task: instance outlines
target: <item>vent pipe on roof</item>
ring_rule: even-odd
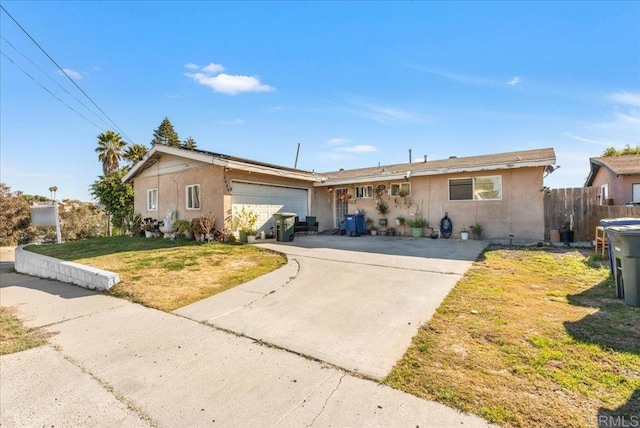
[[[409,163],[412,163],[412,149],[409,149]]]
[[[298,158],[299,156],[300,147],[300,143],[298,141],[297,146],[296,156],[295,158],[294,169],[297,169]]]
[[[428,162],[427,161],[427,155],[424,155],[424,163]]]

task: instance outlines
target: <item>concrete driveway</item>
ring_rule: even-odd
[[[259,279],[175,311],[182,316],[277,346],[372,378],[383,379],[406,350],[419,327],[428,320],[455,284],[488,244],[480,241],[439,240],[365,236],[357,238],[321,235],[296,237],[293,243],[265,243],[260,246],[288,254],[289,263],[285,268]]]

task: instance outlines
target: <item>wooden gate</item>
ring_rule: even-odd
[[[552,189],[545,192],[544,200],[545,232],[545,239],[549,241],[550,237],[549,231],[552,229],[561,229],[563,225],[569,222],[573,214],[573,219],[574,241],[592,241],[596,224],[594,213],[597,201],[597,189],[592,187],[582,188]]]
[[[591,241],[595,239],[595,228],[600,225],[600,220],[605,218],[635,217],[640,218],[640,208],[636,208],[617,206],[598,206],[597,189],[592,187],[582,188],[552,189],[545,192],[544,200],[545,230],[545,239],[550,240],[550,229],[559,229],[566,223],[570,221],[570,216],[573,215],[574,241]]]

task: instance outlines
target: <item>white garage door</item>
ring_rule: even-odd
[[[273,225],[273,221],[272,214],[279,212],[288,212],[295,213],[302,219],[308,215],[308,197],[307,190],[287,187],[273,186],[256,184],[233,182],[232,187],[232,209],[234,213],[236,209],[240,210],[244,207],[258,212],[258,233],[264,230],[268,235]]]

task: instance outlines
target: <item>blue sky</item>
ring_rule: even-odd
[[[2,5],[125,133],[126,140],[149,145],[153,132],[167,115],[182,139],[192,136],[202,149],[293,167],[297,143],[301,143],[299,168],[320,171],[407,162],[409,148],[416,160],[426,154],[431,159],[554,147],[560,168],[544,181],[552,187],[581,187],[588,172],[588,158],[600,155],[607,146],[640,145],[640,2],[74,2],[4,1]],[[6,15],[1,11],[0,67],[0,181],[24,193],[48,195],[48,187],[58,185],[58,198],[90,199],[88,188],[102,171],[94,150],[99,132],[113,128],[87,99],[71,84]],[[43,85],[74,110],[69,109],[39,86]]]

